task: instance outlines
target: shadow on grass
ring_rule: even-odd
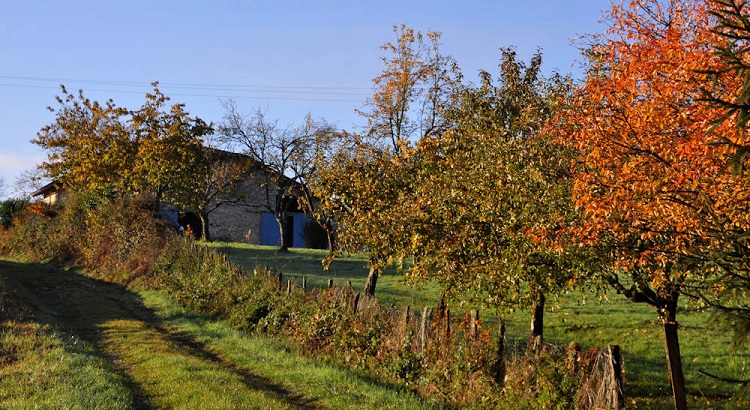
[[[134,397],[133,408],[144,409],[153,408],[150,397],[122,365],[122,361],[108,349],[101,326],[112,320],[133,320],[138,321],[155,330],[176,349],[180,349],[185,353],[223,367],[241,377],[248,389],[266,393],[296,408],[305,409],[319,408],[314,399],[306,398],[289,390],[270,379],[238,367],[210,351],[201,343],[184,334],[170,330],[169,326],[152,310],[146,307],[138,295],[118,285],[84,276],[75,269],[64,269],[45,264],[15,262],[0,259],[0,276],[5,282],[8,291],[13,292],[40,322],[90,343],[98,354],[112,364]]]

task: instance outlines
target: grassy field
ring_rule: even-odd
[[[585,347],[605,347],[611,344],[619,344],[623,350],[625,365],[626,393],[629,408],[651,408],[658,409],[671,407],[671,393],[668,381],[661,325],[654,310],[646,305],[633,303],[618,295],[611,293],[601,298],[597,295],[572,292],[548,301],[545,316],[545,337],[550,342],[565,345],[574,341]],[[740,390],[740,385],[721,382],[703,375],[699,371],[736,379],[748,379],[750,354],[747,350],[733,351],[731,347],[731,336],[722,331],[713,323],[709,314],[683,305],[679,313],[681,353],[691,408],[750,408],[750,401],[746,396],[738,401],[727,401]],[[307,278],[308,286],[325,286],[330,278],[340,285],[351,281],[355,289],[362,289],[367,272],[366,257],[360,255],[333,261],[326,272],[320,263],[327,252],[307,249],[292,249],[286,253],[277,253],[275,248],[237,244],[212,244],[234,261],[249,270],[258,265],[267,266],[300,283],[303,276]],[[427,286],[421,289],[412,289],[396,271],[386,271],[379,280],[376,295],[382,302],[402,308],[408,305],[415,309],[435,305],[440,289],[435,286]],[[529,313],[520,310],[505,317],[508,324],[507,335],[511,342],[522,345],[528,332]],[[482,316],[491,324],[497,320],[490,311]],[[454,311],[468,311],[471,307],[455,306]]]
[[[133,293],[119,286],[87,277],[76,270],[0,259],[0,342],[0,408],[131,409],[167,408],[174,409],[253,409],[383,408],[388,409],[438,408],[420,399],[409,391],[369,379],[301,356],[275,341],[249,336],[231,329],[228,325],[194,314],[172,303],[158,292]]]

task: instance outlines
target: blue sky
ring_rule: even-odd
[[[0,197],[14,195],[12,185],[20,172],[33,168],[45,158],[45,153],[29,142],[42,127],[54,119],[46,107],[54,104],[61,83],[72,91],[82,88],[87,97],[99,100],[113,99],[119,105],[134,109],[141,106],[153,80],[161,81],[160,89],[175,102],[186,103],[186,111],[207,121],[220,122],[223,112],[220,100],[231,97],[247,112],[259,106],[282,123],[298,123],[308,112],[348,130],[363,121],[354,113],[371,92],[371,80],[381,69],[379,45],[396,39],[391,27],[402,23],[421,31],[434,30],[442,33],[443,52],[456,58],[467,80],[474,81],[480,68],[495,73],[502,47],[514,46],[525,61],[539,48],[543,53],[545,70],[578,74],[579,51],[570,41],[578,35],[605,31],[598,21],[609,0],[515,0],[415,1],[411,0],[361,1],[292,1],[276,0],[186,1],[0,0],[0,178],[6,182]]]

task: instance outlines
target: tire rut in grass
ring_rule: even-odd
[[[56,268],[42,264],[28,264],[0,261],[0,272],[23,300],[35,310],[38,319],[91,344],[99,355],[109,361],[133,396],[134,408],[145,409],[164,406],[164,395],[160,390],[159,380],[150,379],[147,371],[139,368],[147,355],[165,355],[190,364],[232,375],[249,391],[259,392],[287,407],[306,409],[323,408],[316,400],[307,398],[288,389],[271,379],[236,365],[186,334],[177,331],[154,312],[143,305],[139,297],[121,286],[83,276],[75,271]],[[222,386],[204,386],[220,390]]]

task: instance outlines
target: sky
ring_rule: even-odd
[[[404,24],[422,32],[430,30],[442,33],[442,53],[455,57],[467,81],[475,81],[479,69],[496,74],[502,48],[513,46],[525,62],[538,50],[542,51],[544,72],[558,71],[580,77],[580,54],[574,40],[582,35],[602,32],[607,28],[599,23],[603,10],[609,6],[608,0],[335,0],[297,1],[275,0],[139,0],[117,1],[85,0],[0,0],[0,181],[0,199],[18,195],[13,186],[20,173],[33,169],[46,158],[46,153],[30,142],[40,129],[55,119],[47,107],[54,105],[62,83],[70,91],[83,90],[85,96],[101,102],[111,98],[119,105],[135,110],[142,105],[153,81],[160,81],[159,89],[191,114],[208,122],[221,123],[224,110],[221,102],[231,98],[247,113],[259,107],[281,124],[298,124],[308,113],[348,130],[365,123],[355,112],[372,93],[372,80],[382,69],[380,44],[397,40],[392,26]]]

